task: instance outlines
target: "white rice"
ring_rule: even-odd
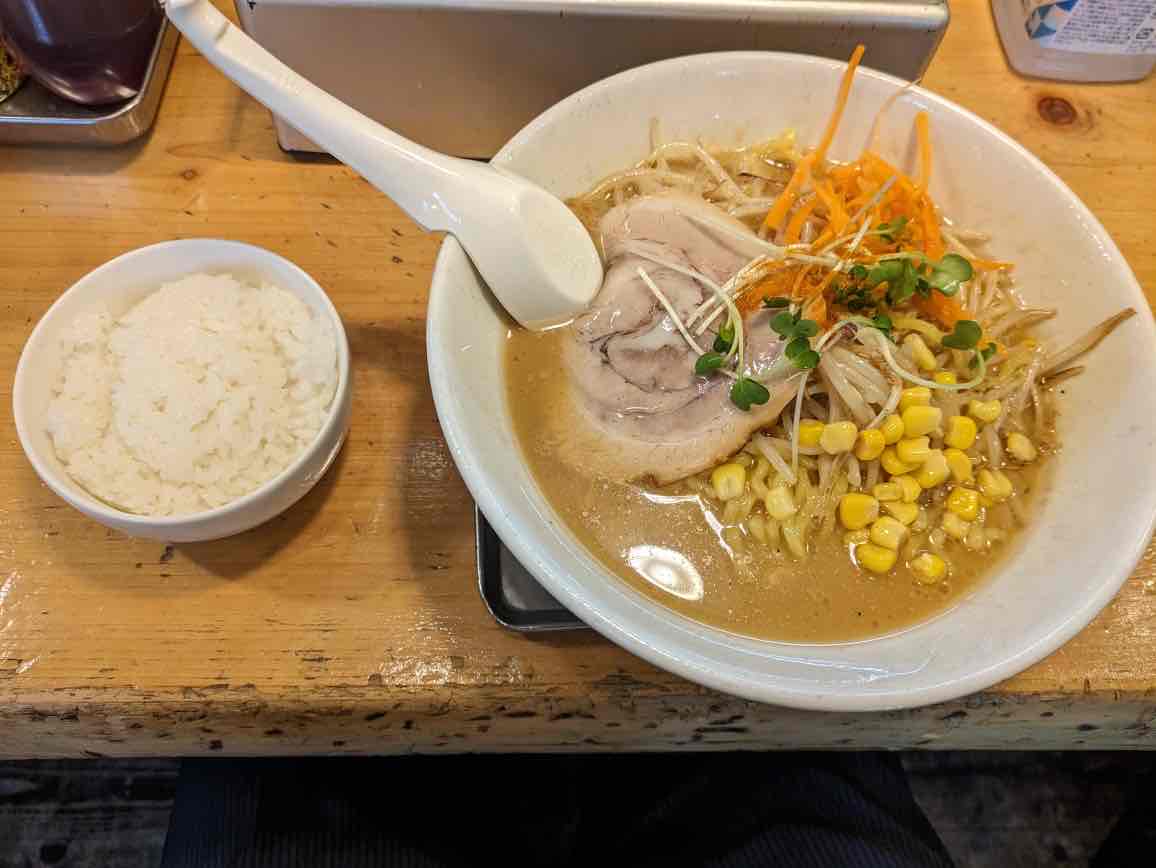
[[[79,317],[62,338],[63,364],[47,414],[47,430],[57,455],[72,478],[93,496],[123,511],[152,516],[189,514],[224,505],[254,490],[286,468],[314,438],[329,414],[337,383],[336,341],[331,327],[293,294],[274,285],[250,286],[227,275],[195,274],[162,286],[118,319],[105,309]]]

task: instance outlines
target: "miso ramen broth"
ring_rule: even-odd
[[[773,640],[799,642],[847,641],[885,634],[932,617],[974,589],[1011,548],[1006,541],[998,552],[953,552],[951,578],[934,584],[919,583],[908,573],[880,576],[856,568],[849,560],[847,547],[837,532],[818,538],[806,560],[796,560],[782,544],[768,548],[749,538],[738,552],[724,541],[724,529],[709,500],[685,481],[661,487],[602,479],[580,460],[581,454],[599,450],[598,437],[579,416],[571,389],[556,387],[567,380],[561,361],[564,332],[533,333],[515,329],[510,334],[507,359],[508,399],[517,435],[529,466],[544,495],[575,536],[614,574],[643,594],[695,620],[738,634]],[[1014,473],[1023,499],[1033,497],[1047,464]]]

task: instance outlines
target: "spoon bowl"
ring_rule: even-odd
[[[207,0],[166,0],[166,12],[170,20],[210,63],[276,114],[348,165],[388,196],[426,231],[446,231],[457,237],[488,286],[507,312],[524,327],[538,330],[570,320],[588,306],[601,284],[603,269],[597,250],[582,224],[559,199],[526,179],[483,163],[443,155],[415,143],[378,124],[295,73],[231,23]]]

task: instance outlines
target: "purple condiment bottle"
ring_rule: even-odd
[[[100,105],[129,99],[137,94],[142,86],[163,16],[157,0],[0,0],[0,29],[12,51],[19,56],[29,74],[47,88],[65,99],[83,104]]]

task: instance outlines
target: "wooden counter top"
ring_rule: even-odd
[[[1156,747],[1156,567],[1153,549],[1113,603],[1078,637],[1043,663],[979,696],[917,711],[862,715],[804,713],[756,705],[710,692],[653,668],[589,632],[533,638],[504,631],[486,613],[475,586],[473,506],[441,438],[426,378],[423,311],[437,244],[351,171],[328,160],[289,157],[278,150],[269,115],[183,44],[153,133],[141,143],[110,151],[0,148],[0,547],[0,754],[12,756],[347,753],[458,750],[666,749],[677,745],[767,747]],[[57,295],[88,270],[129,249],[163,240],[199,236],[230,238],[265,246],[294,260],[324,284],[346,320],[353,353],[354,417],[349,439],[336,466],[307,498],[271,524],[227,541],[174,547],[129,540],[83,518],[42,486],[21,452],[10,416],[12,374],[27,334]],[[1080,86],[1025,80],[1008,71],[984,0],[955,0],[953,24],[925,84],[995,123],[1055,168],[1110,229],[1150,296],[1156,299],[1156,81],[1116,86]]]

